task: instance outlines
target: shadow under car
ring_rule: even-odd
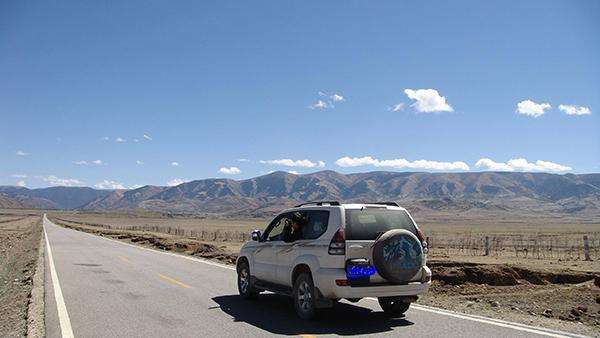
[[[306,321],[297,317],[290,298],[285,296],[274,294],[261,294],[257,300],[246,300],[237,295],[225,295],[212,298],[219,306],[221,310],[233,317],[234,321],[244,322],[274,334],[290,335],[307,334],[321,334],[354,335],[369,334],[390,331],[395,327],[413,325],[413,323],[403,318],[391,318],[381,311],[374,311],[368,308],[342,302],[338,302],[331,308],[321,309],[318,318],[313,321]]]

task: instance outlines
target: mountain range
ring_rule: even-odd
[[[249,215],[260,216],[269,215],[281,208],[305,201],[320,200],[363,201],[397,201],[414,209],[459,211],[470,210],[525,210],[587,215],[600,215],[600,174],[563,174],[508,172],[445,173],[403,172],[376,172],[343,174],[332,171],[323,171],[301,175],[280,171],[245,180],[220,179],[205,179],[192,181],[173,186],[146,186],[131,190],[99,190],[86,187],[55,187],[36,189],[0,185],[0,207],[14,207],[97,210],[101,211],[143,209],[175,213],[206,213],[228,215]]]

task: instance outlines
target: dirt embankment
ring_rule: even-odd
[[[600,336],[600,272],[596,273],[556,269],[534,269],[524,268],[517,265],[495,264],[483,264],[459,262],[433,261],[428,262],[433,274],[433,282],[429,293],[420,299],[421,303],[465,313],[488,316],[528,324],[596,336]]]
[[[433,279],[449,285],[461,285],[466,283],[479,284],[484,284],[492,286],[508,286],[524,284],[528,283],[536,285],[559,284],[575,284],[582,283],[593,280],[600,275],[600,273],[581,272],[571,271],[553,271],[533,270],[513,265],[479,264],[475,263],[455,262],[429,260],[428,264],[433,273]]]
[[[164,234],[155,233],[140,231],[129,231],[105,229],[87,225],[82,225],[74,222],[52,219],[57,224],[69,228],[102,236],[126,241],[141,245],[167,251],[171,251],[219,261],[228,264],[234,264],[238,255],[226,251],[224,247],[202,242],[196,239]]]
[[[484,264],[443,260],[430,260],[428,264],[433,273],[433,281],[431,291],[419,299],[420,303],[462,312],[486,316],[584,334],[600,336],[600,273],[585,272],[562,269],[527,268],[514,264]],[[60,220],[53,220],[58,224],[70,228],[154,248],[216,260],[228,264],[235,264],[236,254],[224,246],[205,243],[192,238],[140,231],[111,230]]]
[[[35,272],[42,229],[40,216],[11,219],[0,216],[0,220],[8,221],[0,223],[0,337],[15,336],[24,336],[27,332],[27,314],[30,294],[32,289],[32,278]]]

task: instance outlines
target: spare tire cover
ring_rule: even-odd
[[[401,229],[393,229],[383,234],[375,243],[373,247],[373,262],[379,274],[387,280],[398,283],[408,281],[418,273],[423,264],[423,252],[421,244],[417,237],[409,231]]]

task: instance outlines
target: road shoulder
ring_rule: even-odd
[[[45,280],[45,237],[43,233],[38,250],[38,257],[35,272],[32,281],[33,285],[31,291],[27,317],[27,337],[45,337],[45,320],[44,316],[45,302],[45,292],[44,288]]]

